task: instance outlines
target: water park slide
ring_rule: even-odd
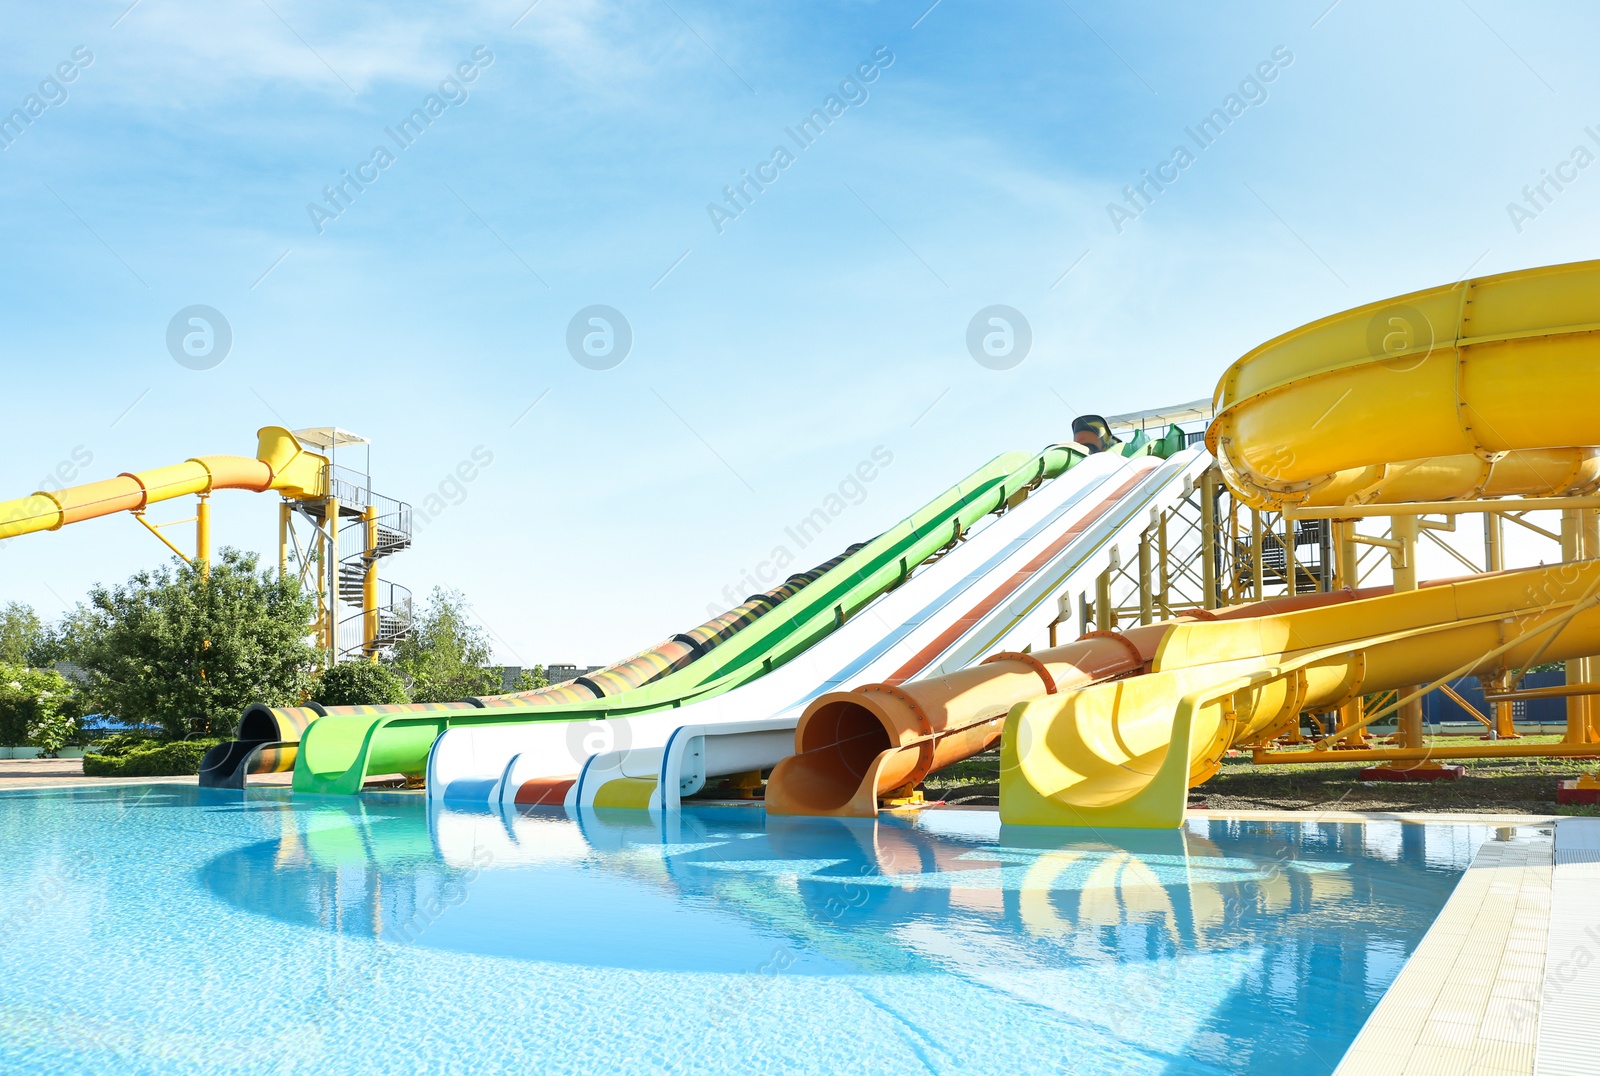
[[[667,715],[672,723],[655,730],[646,750],[635,733],[633,750],[593,756],[584,767],[568,806],[626,806],[674,809],[713,777],[783,766],[794,749],[796,724],[812,699],[866,682],[887,680],[885,691],[899,695],[897,684],[946,666],[963,667],[991,652],[1021,650],[1046,636],[1049,623],[1061,614],[1054,596],[1087,588],[1120,549],[1132,549],[1153,511],[1166,509],[1187,494],[1211,460],[1198,450],[1188,450],[1157,466],[1126,463],[1069,510],[1052,510],[1037,520],[1019,520],[1012,537],[995,524],[981,536],[1006,542],[1001,556],[981,552],[958,566],[950,563],[978,542],[977,538],[925,571],[937,605],[913,614],[898,590],[857,621],[869,648],[856,658],[846,644],[846,628],[810,652],[816,659],[797,672],[796,682],[805,691],[791,694],[767,720],[752,720],[766,700],[735,698],[766,685],[765,680],[701,707],[690,707]],[[836,651],[846,663],[829,676],[826,662]],[[941,570],[961,578],[947,588]],[[520,786],[513,778],[505,783],[514,791]]]
[[[554,707],[515,706],[492,710],[461,703],[436,707],[430,712],[323,717],[306,728],[295,764],[295,788],[301,792],[357,793],[368,774],[423,773],[433,740],[449,727],[527,722],[544,719],[602,718],[681,705],[685,700],[733,689],[792,658],[910,574],[912,568],[945,546],[954,543],[978,519],[1026,496],[1028,490],[1085,457],[1080,446],[1054,446],[1038,454],[1012,452],[995,459],[863,548],[782,606],[782,616],[765,616],[710,653],[659,680],[616,697]],[[1128,451],[1143,451],[1143,439],[1125,446]]]
[[[1266,506],[1447,501],[1481,497],[1589,494],[1596,486],[1600,422],[1592,400],[1600,369],[1600,261],[1482,277],[1333,315],[1264,344],[1237,361],[1221,379],[1208,441],[1234,490]],[[1363,693],[1430,683],[1451,674],[1495,675],[1534,660],[1570,660],[1600,653],[1600,560],[1481,576],[1329,607],[1273,614],[1232,623],[1180,623],[1163,628],[1147,674],[1027,702],[1007,717],[1002,755],[1001,814],[1011,824],[1170,828],[1182,822],[1188,787],[1210,776],[1227,747],[1266,742],[1308,710],[1327,710]],[[1465,757],[1485,747],[1412,747],[1416,757]],[[1530,746],[1528,753],[1593,752],[1592,744]],[[1496,744],[1486,747],[1505,755],[1520,749]]]
[[[1030,652],[1000,649],[982,661],[945,662],[957,671],[929,675],[910,682],[869,683],[849,691],[832,691],[813,700],[796,725],[792,752],[776,766],[767,785],[766,806],[770,814],[871,818],[877,814],[880,800],[910,790],[932,773],[992,747],[1001,737],[1007,712],[1020,703],[1135,675],[1147,669],[1168,627],[1194,619],[1227,620],[1357,599],[1358,594],[1346,590],[1270,600],[1222,610],[1196,611],[1172,621],[1115,631],[1094,631],[1069,644]],[[1089,583],[1100,566],[1092,563],[1076,575]],[[1130,526],[1135,542],[1145,521],[1140,519]]]
[[[927,565],[806,651],[767,674],[734,690],[671,710],[576,726],[558,723],[451,729],[439,737],[430,753],[427,780],[430,798],[483,805],[514,796],[524,781],[559,778],[564,790],[585,760],[568,738],[576,732],[583,738],[624,747],[660,746],[655,727],[673,728],[683,723],[684,715],[709,712],[766,717],[785,708],[813,684],[881,646],[899,623],[908,631],[938,611],[937,601],[950,599],[953,581],[961,578],[964,566],[1003,556],[1012,538],[1048,527],[1060,514],[1085,510],[1083,503],[1126,459],[1111,457],[1089,459],[1050,482],[985,527],[978,526],[946,555]],[[1149,468],[1155,461],[1142,458],[1131,462]]]
[[[28,497],[0,502],[0,540],[47,530],[124,511],[140,511],[152,504],[184,496],[233,489],[255,492],[275,491],[294,499],[320,498],[326,494],[328,462],[324,457],[305,450],[289,430],[271,425],[258,431],[258,454],[256,458],[227,455],[195,457],[178,464],[140,472],[124,472],[116,477],[52,491],[37,491]]]
[[[955,649],[971,660],[1017,632],[1018,621],[1034,619],[1037,636],[1059,611],[1050,598],[1086,556],[1099,561],[1112,554],[1106,540],[1158,498],[1171,498],[1199,453],[1183,452],[1167,463],[1136,460],[1121,465],[1085,495],[1075,494],[1059,508],[1050,502],[1051,487],[1033,496],[1041,502],[1032,512],[1019,508],[925,570],[921,589],[900,588],[795,663],[798,667],[771,691],[760,692],[766,681],[704,704],[629,723],[627,749],[590,756],[568,798],[570,807],[613,806],[677,809],[682,796],[698,792],[709,778],[769,770],[792,751],[793,728],[807,702],[820,693],[873,679],[914,677]],[[551,762],[537,756],[509,767],[501,796],[529,800],[529,778]],[[1067,485],[1074,471],[1052,485]]]
[[[581,677],[528,692],[470,698],[444,705],[456,709],[516,706],[552,706],[614,695],[650,682],[686,666],[830,570],[861,546],[856,544],[812,570],[789,577],[781,586],[751,597],[732,610],[616,664]],[[315,701],[299,707],[276,708],[255,704],[241,716],[235,740],[211,748],[202,761],[198,780],[202,787],[243,788],[249,774],[293,771],[297,758],[299,741],[312,721],[332,715],[360,717],[376,714],[433,713],[441,708],[435,704],[325,707]]]
[[[581,723],[507,725],[450,729],[436,741],[429,759],[428,780],[430,796],[481,804],[502,798],[514,799],[528,782],[540,782],[542,789],[528,791],[536,799],[552,794],[558,803],[588,755],[616,748],[659,747],[667,733],[683,723],[684,713],[720,713],[724,721],[745,717],[770,718],[834,674],[847,675],[853,663],[864,661],[899,628],[911,629],[934,612],[945,597],[929,605],[927,594],[945,594],[938,581],[959,579],[961,565],[970,565],[1003,551],[1007,537],[1050,525],[1126,464],[1120,453],[1091,458],[1073,451],[1071,461],[1084,460],[1017,503],[987,527],[974,527],[940,559],[897,585],[873,605],[848,618],[839,629],[781,667],[731,692],[703,695],[679,708]],[[883,611],[887,601],[898,611],[891,617]],[[1154,460],[1140,459],[1139,469],[1154,466]],[[1148,445],[1127,450],[1143,457]],[[746,730],[759,741],[761,729]]]

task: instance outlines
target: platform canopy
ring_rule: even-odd
[[[326,450],[347,445],[370,445],[369,439],[337,427],[313,427],[291,431],[303,444]]]
[[[1106,421],[1114,429],[1146,429],[1190,422],[1205,421],[1209,422],[1213,416],[1213,400],[1208,397],[1187,403],[1144,411],[1108,416]]]

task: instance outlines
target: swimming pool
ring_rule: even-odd
[[[172,785],[0,793],[0,1070],[61,1072],[338,1071],[642,1071],[1310,1073],[1331,1071],[1484,839],[1514,839],[1514,831],[1446,824],[1193,822],[1186,831],[1120,840],[1001,828],[993,812],[944,810],[876,823],[767,818],[758,807],[694,807],[667,824],[636,817],[434,813],[418,795],[329,802],[268,789],[233,794]]]

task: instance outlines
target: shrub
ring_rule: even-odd
[[[133,734],[120,734],[93,742],[83,760],[83,772],[88,777],[141,777],[197,775],[204,755],[211,748],[223,741],[215,738],[174,741],[161,741]]]
[[[313,683],[311,694],[313,700],[326,706],[403,704],[410,701],[401,678],[388,666],[364,660],[357,660],[338,663],[322,672]]]
[[[81,706],[72,686],[56,671],[44,669],[34,669],[0,662],[0,744],[13,746],[30,745],[41,747],[47,755],[52,755],[75,740],[81,715]]]

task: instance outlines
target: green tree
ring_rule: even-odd
[[[61,675],[53,670],[30,669],[24,665],[0,662],[0,744],[11,746],[31,745],[43,748],[45,753],[52,756],[80,736],[81,703],[71,686]]]
[[[406,682],[412,701],[425,703],[451,701],[501,692],[501,669],[490,665],[492,650],[485,629],[469,622],[465,599],[459,592],[435,588],[426,606],[414,617],[412,631],[397,642],[391,664]]]
[[[314,611],[313,599],[274,571],[259,571],[256,555],[225,547],[213,561],[208,576],[184,562],[133,575],[124,586],[92,588],[89,599],[68,616],[60,641],[62,654],[85,671],[87,703],[94,709],[133,722],[157,725],[168,739],[231,734],[242,711],[253,702],[279,706],[299,704],[318,664],[318,653],[307,640],[307,625]]]
[[[549,686],[549,682],[544,666],[536,665],[530,669],[525,668],[519,673],[512,686],[512,692],[530,692]]]
[[[327,706],[402,704],[410,701],[401,677],[387,666],[365,660],[352,660],[338,663],[318,675],[311,689],[311,699]]]
[[[13,600],[0,609],[0,662],[16,665],[45,664],[37,656],[47,639],[46,628],[31,606]]]

